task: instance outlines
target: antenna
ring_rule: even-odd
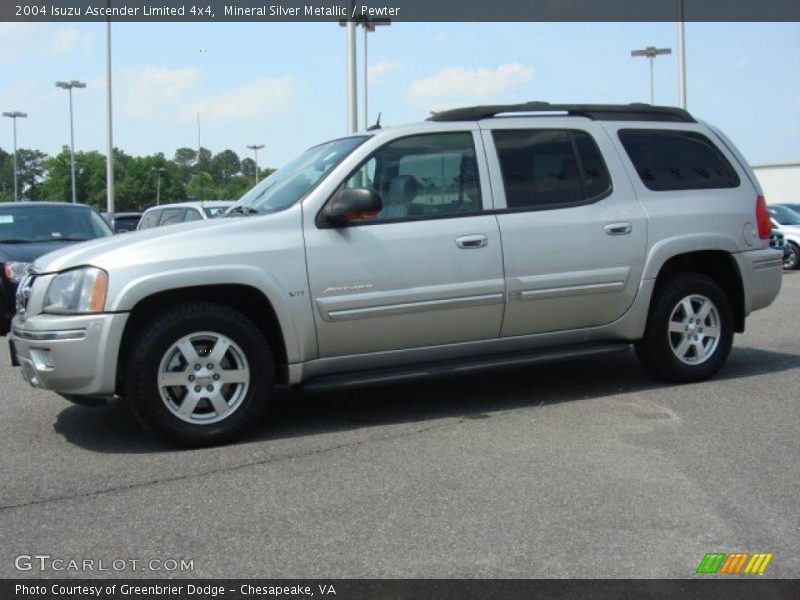
[[[367,131],[371,131],[381,129],[381,123],[380,125],[381,117],[382,112],[379,112],[376,123],[373,125],[367,128]]]

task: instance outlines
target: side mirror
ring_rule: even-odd
[[[332,225],[341,226],[352,222],[356,222],[374,218],[382,210],[382,202],[380,194],[374,188],[343,188],[336,193],[326,209],[325,220]]]

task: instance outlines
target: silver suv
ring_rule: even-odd
[[[276,385],[347,386],[616,351],[634,345],[643,364],[658,378],[675,382],[700,381],[718,372],[751,311],[768,306],[780,291],[782,273],[781,252],[769,248],[770,220],[758,183],[743,157],[722,133],[678,108],[639,106],[529,104],[473,107],[438,113],[422,124],[366,132],[314,146],[248,192],[225,218],[180,225],[82,244],[42,257],[20,286],[11,338],[13,359],[29,383],[84,403],[121,395],[145,427],[188,446],[231,441],[262,416]]]

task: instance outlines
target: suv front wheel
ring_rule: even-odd
[[[657,377],[671,382],[691,382],[704,380],[714,375],[724,363],[731,349],[733,338],[733,312],[727,296],[716,281],[705,275],[694,273],[684,273],[672,277],[657,286],[644,336],[636,345],[637,354],[646,368]]]
[[[274,370],[271,353],[266,341],[255,324],[242,314],[222,305],[207,303],[192,303],[178,306],[166,311],[147,324],[142,335],[135,340],[128,358],[124,390],[126,400],[137,418],[147,429],[186,446],[203,446],[227,442],[239,436],[263,415],[274,385]]]

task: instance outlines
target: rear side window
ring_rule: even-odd
[[[500,163],[508,208],[525,208],[546,209],[577,205],[593,201],[605,195],[612,188],[607,169],[596,143],[587,132],[568,130],[503,130],[492,132]]]
[[[195,221],[200,220],[203,218],[201,214],[198,210],[192,209],[187,209],[184,221],[185,222]]]
[[[619,137],[626,151],[642,181],[649,189],[656,191],[727,188],[738,187],[740,180],[732,166],[722,154],[707,137],[699,133],[690,131],[628,129],[619,131]]]
[[[161,215],[162,209],[158,209],[156,210],[146,211],[143,216],[138,226],[139,230],[155,227],[157,226],[159,219]]]
[[[160,220],[158,226],[163,226],[183,222],[186,210],[185,208],[170,208],[164,210]]]

